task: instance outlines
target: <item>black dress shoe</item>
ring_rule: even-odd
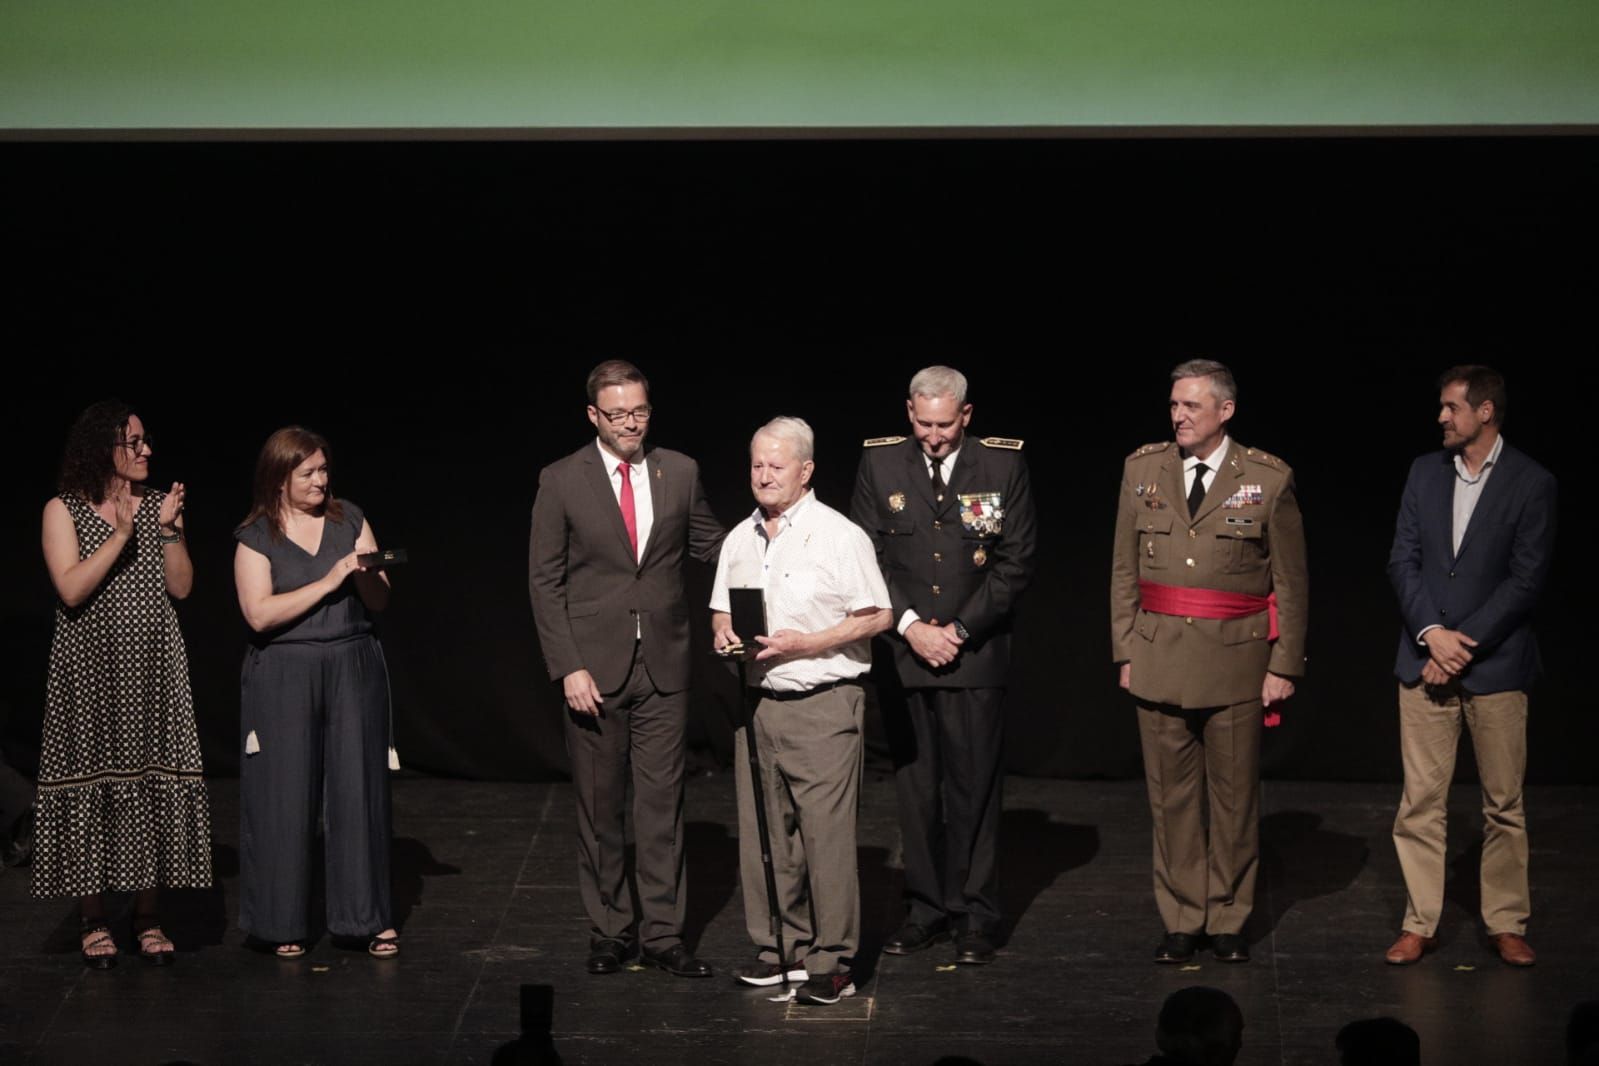
[[[694,957],[682,943],[658,953],[645,950],[641,955],[644,961],[677,977],[696,978],[712,977],[713,973],[711,967]]]
[[[590,974],[610,974],[620,971],[623,960],[631,954],[631,946],[623,941],[607,938],[600,938],[592,941],[586,967]]]
[[[1241,934],[1218,934],[1212,938],[1212,950],[1217,961],[1228,963],[1241,963],[1248,962],[1250,958],[1247,941]]]
[[[1193,934],[1177,933],[1167,933],[1163,938],[1155,953],[1155,962],[1165,964],[1179,964],[1188,962],[1193,958],[1196,948],[1197,937]]]
[[[983,965],[993,962],[995,958],[995,947],[990,937],[981,931],[970,930],[959,933],[956,937],[956,963],[966,965]]]
[[[907,922],[884,942],[883,951],[888,954],[897,955],[908,955],[917,952],[948,939],[950,935],[948,927],[937,926],[931,927],[912,922]]]

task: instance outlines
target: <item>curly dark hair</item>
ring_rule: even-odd
[[[114,449],[125,437],[128,424],[134,413],[129,405],[117,399],[106,399],[91,405],[79,415],[69,432],[62,457],[58,485],[59,492],[74,494],[96,505],[104,502],[108,488],[115,473]]]

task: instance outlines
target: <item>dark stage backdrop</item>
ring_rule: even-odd
[[[230,528],[244,515],[255,450],[274,427],[302,421],[333,439],[335,490],[365,507],[383,544],[412,551],[384,625],[402,755],[410,766],[473,778],[545,778],[565,773],[557,690],[543,674],[526,594],[526,535],[538,468],[589,440],[581,379],[599,357],[629,356],[655,379],[653,441],[696,455],[724,522],[749,512],[744,450],[752,428],[777,412],[803,415],[818,428],[820,497],[846,507],[862,437],[904,431],[901,397],[911,372],[935,360],[962,366],[973,380],[974,432],[1025,437],[1044,531],[1038,576],[1023,610],[1009,707],[1009,768],[1025,774],[1124,777],[1140,772],[1133,715],[1108,663],[1108,560],[1120,461],[1135,446],[1166,437],[1166,369],[1199,353],[1231,361],[1242,384],[1235,438],[1280,454],[1297,469],[1312,559],[1311,673],[1266,747],[1266,772],[1280,777],[1399,780],[1391,658],[1398,622],[1383,570],[1399,491],[1411,457],[1436,445],[1433,375],[1471,357],[1500,363],[1512,381],[1509,437],[1562,478],[1564,530],[1540,625],[1550,677],[1535,695],[1529,772],[1536,782],[1594,782],[1599,732],[1583,679],[1586,532],[1574,514],[1594,340],[1596,143],[1590,139],[1393,139],[403,144],[0,144],[0,213],[7,244],[5,436],[12,481],[3,524],[5,669],[0,685],[7,755],[26,765],[37,744],[53,599],[38,551],[38,523],[66,427],[82,405],[111,393],[134,401],[156,441],[155,480],[188,482],[197,591],[181,608],[209,767],[224,775],[237,769],[237,670],[245,638],[232,593]],[[731,686],[706,657],[694,691],[694,743],[725,761]],[[703,603],[710,574],[696,571],[692,594]]]

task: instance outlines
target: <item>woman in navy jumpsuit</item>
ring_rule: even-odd
[[[241,610],[253,633],[241,675],[241,928],[288,958],[303,955],[308,935],[315,841],[320,822],[324,841],[327,930],[335,936],[367,939],[369,953],[384,959],[398,953],[398,938],[391,921],[387,677],[369,613],[386,607],[389,591],[386,575],[360,567],[359,554],[378,550],[371,527],[354,503],[335,499],[328,485],[327,441],[302,427],[286,427],[268,438],[257,463],[252,513],[236,531],[235,577]]]

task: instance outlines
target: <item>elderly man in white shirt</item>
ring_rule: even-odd
[[[856,848],[856,820],[863,754],[864,677],[870,670],[870,638],[891,627],[891,602],[869,537],[842,514],[816,499],[808,486],[815,466],[813,432],[801,418],[779,417],[760,428],[751,442],[751,486],[758,505],[752,515],[729,532],[721,553],[710,602],[715,645],[720,650],[742,642],[732,627],[729,588],[762,588],[769,635],[754,637],[761,646],[747,676],[755,703],[754,733],[768,817],[789,980],[804,981],[795,997],[805,1003],[830,1004],[855,993],[849,969],[859,945],[860,911]],[[745,736],[735,734],[741,877],[747,928],[759,951],[756,962],[738,969],[740,981],[757,986],[781,984],[785,976],[766,917],[767,902]]]

